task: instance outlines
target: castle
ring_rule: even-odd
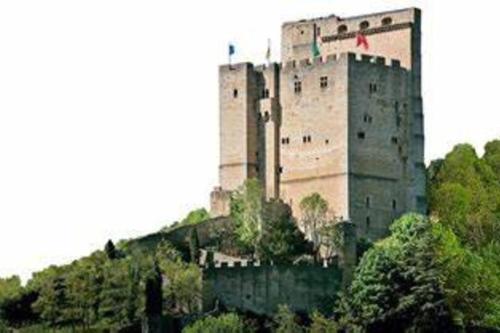
[[[242,185],[247,178],[258,178],[264,186],[266,198],[279,198],[291,205],[294,215],[300,216],[300,203],[303,198],[316,192],[326,199],[335,215],[355,224],[357,236],[374,240],[385,236],[392,221],[407,211],[426,213],[423,110],[421,92],[421,13],[419,9],[412,8],[362,16],[343,18],[334,15],[315,19],[284,23],[282,27],[281,48],[281,62],[258,66],[248,63],[221,66],[219,70],[220,110],[220,185],[211,194],[211,211],[214,216],[228,215],[230,193]],[[312,47],[319,47],[320,54],[313,58]]]

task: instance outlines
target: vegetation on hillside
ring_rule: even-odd
[[[162,239],[166,232],[161,232],[143,248],[109,241],[103,248],[68,265],[49,267],[37,273],[23,287],[18,277],[0,279],[0,333],[16,326],[21,332],[60,331],[92,331],[138,329],[142,319],[166,314],[183,318],[188,322],[195,317],[202,317],[187,326],[183,332],[254,332],[260,330],[280,332],[335,332],[345,329],[356,332],[451,332],[458,329],[475,327],[500,328],[500,139],[486,144],[484,156],[479,157],[471,145],[458,145],[441,160],[433,161],[428,169],[429,218],[409,213],[393,223],[390,236],[374,244],[361,240],[357,243],[359,261],[352,284],[341,296],[331,318],[311,309],[311,314],[298,316],[284,304],[274,317],[256,321],[243,314],[227,313],[213,313],[205,317],[199,311],[202,292],[201,271],[197,264],[200,251],[198,229],[189,227],[208,219],[206,210],[196,210],[187,215],[180,224],[186,226],[187,243],[182,248]],[[327,202],[314,192],[301,202],[302,224],[316,247],[311,249],[292,216],[289,206],[278,200],[265,201],[260,183],[251,179],[236,192],[231,203],[231,216],[235,227],[219,230],[210,246],[216,250],[243,254],[278,263],[290,263],[305,253],[317,251],[317,245],[337,245],[341,243],[336,230],[328,228],[330,219]]]

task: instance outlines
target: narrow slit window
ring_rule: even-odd
[[[366,228],[367,230],[370,229],[371,220],[369,216],[367,216],[366,219]]]
[[[238,96],[238,89],[234,89],[233,92],[233,98],[237,98]]]
[[[358,139],[365,139],[365,132],[358,132],[357,135]]]
[[[397,208],[397,204],[396,200],[392,200],[392,209],[395,211]]]
[[[295,94],[300,94],[302,91],[302,85],[301,81],[295,81],[294,84],[294,90]]]
[[[366,208],[370,208],[371,206],[371,199],[369,196],[367,198],[366,196],[365,203]]]

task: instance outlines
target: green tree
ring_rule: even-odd
[[[166,280],[163,294],[169,302],[167,306],[170,312],[179,313],[192,313],[198,311],[201,298],[201,271],[197,264],[187,263],[183,262],[179,253],[170,243],[163,241],[158,247],[155,256],[160,269]]]
[[[477,249],[500,237],[500,180],[495,162],[498,158],[498,144],[496,140],[487,144],[483,158],[478,157],[473,147],[469,145],[458,145],[442,160],[431,163],[428,172],[428,186],[429,206],[431,215],[439,218],[441,223],[451,228],[456,235],[467,244]]]
[[[209,316],[199,320],[195,322],[187,327],[183,329],[183,333],[251,333],[256,331],[252,327],[248,325],[237,315],[233,313],[227,313],[229,314],[224,314],[217,317]]]
[[[156,261],[151,270],[146,277],[145,288],[145,314],[148,316],[157,316],[162,314],[163,301],[162,282],[163,281],[160,269]]]
[[[429,220],[421,216],[409,214],[396,221],[391,227],[391,236],[378,243],[371,249],[366,252],[356,270],[355,277],[348,293],[342,297],[340,307],[345,320],[350,326],[373,332],[439,332],[451,330],[451,318],[444,294],[444,290],[441,281],[436,259],[436,240]]]
[[[479,326],[496,328],[500,327],[500,243],[492,243],[478,251],[463,245],[452,229],[440,223],[435,223],[434,232],[438,241],[437,259],[439,263],[441,279],[444,283],[447,301],[452,311],[455,322],[466,327]]]
[[[328,202],[317,193],[314,193],[306,197],[301,200],[300,205],[302,216],[301,222],[304,228],[306,234],[316,246],[319,242],[319,230],[327,224],[328,218],[327,214],[328,212]]]
[[[303,253],[305,248],[305,241],[304,236],[298,228],[292,215],[291,207],[279,200],[272,200],[263,204],[262,219],[263,222],[261,235],[258,242],[256,251],[261,260],[272,261],[279,263],[292,262],[295,257]]]
[[[278,333],[303,333],[304,331],[303,327],[299,325],[297,315],[289,309],[289,307],[285,305],[278,306],[278,310],[273,319],[275,323],[276,327],[275,332]]]
[[[310,333],[336,333],[338,332],[338,328],[337,324],[333,319],[329,319],[324,316],[319,312],[317,311],[313,311],[311,315],[311,325],[308,331]]]
[[[232,219],[234,220],[236,227],[235,231],[242,246],[253,252],[259,242],[259,238],[262,227],[262,208],[264,197],[263,189],[259,181],[255,179],[249,179],[234,193],[231,199],[230,210]]]
[[[108,259],[113,260],[117,258],[117,256],[118,258],[117,251],[113,242],[111,241],[113,240],[108,240],[105,246],[105,252],[108,258]]]
[[[210,219],[210,215],[208,212],[205,208],[199,208],[201,209],[197,209],[190,211],[187,215],[180,223],[180,225],[194,225],[207,220]]]
[[[485,145],[485,149],[484,158],[485,160],[495,173],[497,180],[499,180],[500,182],[500,140],[497,139],[489,142]]]
[[[190,259],[193,263],[197,264],[199,260],[199,250],[200,252],[199,246],[199,242],[198,233],[196,229],[197,228],[192,228],[189,233],[189,241]]]

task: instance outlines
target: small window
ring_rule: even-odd
[[[310,144],[311,140],[311,136],[309,136],[311,135],[307,136],[307,142],[309,142]]]
[[[343,34],[347,32],[348,31],[348,27],[345,25],[340,25],[337,30],[338,34]]]
[[[295,94],[300,94],[302,90],[302,86],[301,81],[298,81],[294,82],[294,90]]]
[[[265,98],[263,99],[269,98],[269,89],[264,89],[262,92],[262,98]]]
[[[370,25],[368,21],[365,21],[361,22],[359,26],[360,30],[364,30],[368,29]]]
[[[282,137],[281,142],[283,145],[286,144],[286,140],[287,139],[283,138]]]
[[[392,22],[393,22],[391,17],[387,17],[383,19],[382,22],[382,26],[387,26],[392,24]]]
[[[397,204],[396,200],[392,200],[392,209],[395,211],[397,208]]]
[[[370,94],[375,93],[377,92],[378,88],[376,83],[370,83],[369,86],[369,90]]]
[[[325,142],[326,145],[330,144],[329,143],[329,139],[326,139]]]
[[[358,139],[365,139],[365,132],[358,132],[357,135]]]
[[[368,195],[365,200],[365,204],[366,208],[370,208],[371,206],[371,199]]]
[[[289,144],[290,142],[290,138],[286,138],[286,144]]]
[[[303,136],[303,143],[306,143],[307,141],[307,137],[305,136]]]
[[[366,229],[368,230],[370,228],[371,220],[369,216],[367,216],[366,219]]]
[[[278,170],[278,171],[281,175],[283,172],[283,168],[281,165]]]
[[[372,118],[369,114],[365,114],[363,118],[363,121],[366,123],[372,123]]]
[[[327,76],[324,76],[320,77],[320,87],[324,89],[324,88],[328,87],[328,78]]]
[[[238,89],[234,89],[233,92],[233,97],[236,98],[238,97]]]
[[[398,138],[396,137],[392,137],[391,140],[392,143],[394,144],[398,144]]]
[[[270,117],[269,113],[267,110],[264,114],[264,121],[267,122],[269,121]]]

